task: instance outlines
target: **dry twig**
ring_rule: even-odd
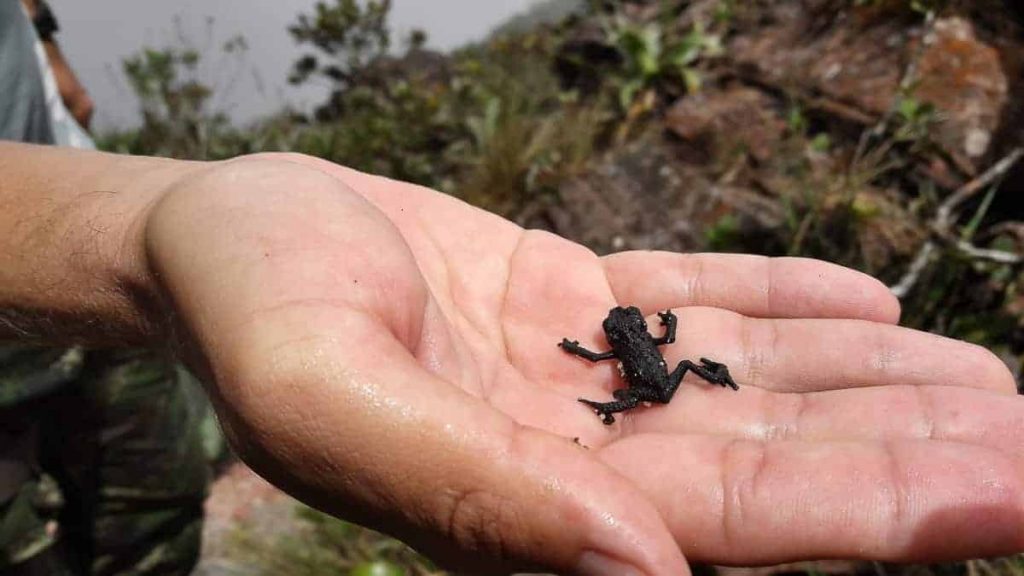
[[[905,275],[891,290],[899,298],[905,298],[916,285],[938,250],[938,242],[946,242],[972,260],[982,260],[1002,264],[1015,265],[1024,263],[1024,254],[979,248],[968,241],[957,237],[952,231],[958,216],[958,209],[966,202],[984,190],[996,184],[1024,158],[1024,148],[1017,148],[984,173],[959,189],[941,204],[930,227],[933,236],[922,247]]]
[[[927,13],[922,30],[920,43],[912,55],[901,79],[896,93],[893,98],[890,108],[873,128],[862,133],[860,140],[854,156],[853,166],[858,166],[865,156],[872,140],[886,135],[899,112],[899,106],[901,99],[911,92],[917,79],[920,62],[929,47],[929,42],[935,31],[937,16],[936,11],[932,10]]]

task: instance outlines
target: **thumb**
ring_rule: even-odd
[[[385,362],[351,356],[333,340],[314,355],[334,359],[335,373],[311,376],[308,361],[291,359],[279,346],[265,357],[264,367],[220,387],[230,409],[222,414],[247,461],[258,471],[299,498],[330,513],[399,537],[443,566],[473,573],[552,571],[583,576],[620,575],[675,576],[689,574],[685,560],[659,513],[634,485],[573,441],[519,425],[473,396],[423,371],[404,350],[380,350]],[[320,319],[372,339],[365,326],[354,326],[320,314]],[[302,342],[305,354],[318,345],[308,339]],[[236,395],[236,386],[257,387]]]
[[[473,570],[551,570],[566,574],[673,576],[689,574],[686,563],[660,515],[634,485],[570,440],[521,426],[479,398],[427,371],[414,355],[410,341],[422,333],[409,318],[422,318],[427,289],[412,254],[401,246],[401,237],[359,197],[321,173],[278,162],[229,163],[170,195],[153,212],[147,230],[148,255],[181,324],[182,339],[197,350],[225,431],[242,457],[260,474],[311,506],[399,537],[445,564]]]
[[[473,425],[484,425],[479,444],[462,446],[463,452],[447,480],[435,485],[433,491],[450,493],[433,512],[433,529],[409,540],[445,565],[473,572],[544,570],[583,576],[686,575],[690,573],[681,552],[657,511],[635,487],[571,441],[482,415]],[[422,479],[437,482],[436,476]]]

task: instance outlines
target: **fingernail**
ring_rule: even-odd
[[[613,559],[603,554],[597,552],[587,551],[582,554],[577,566],[577,574],[580,576],[644,576],[643,573],[633,566]]]

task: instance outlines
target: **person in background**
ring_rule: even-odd
[[[56,36],[60,29],[57,19],[49,5],[43,0],[22,0],[24,8],[32,22],[43,50],[41,54],[37,51],[51,120],[55,126],[55,135],[58,145],[69,145],[79,148],[95,148],[87,136],[79,131],[89,132],[94,110],[93,101],[64,56],[57,41]],[[72,118],[77,126],[70,126]],[[73,138],[87,138],[76,142]]]
[[[198,390],[168,356],[140,351],[45,348],[10,345],[0,347],[0,575],[188,574],[198,559],[203,503],[209,476],[199,434],[199,422],[205,406]],[[60,28],[51,9],[42,0],[0,0],[0,139],[90,149],[95,147],[87,132],[93,115],[93,102],[64,57],[55,37]]]

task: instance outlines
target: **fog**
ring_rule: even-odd
[[[159,47],[189,45],[208,55],[201,69],[202,79],[215,87],[214,109],[228,113],[236,122],[246,122],[289,104],[303,109],[324,98],[325,87],[308,86],[301,89],[287,85],[286,77],[293,62],[304,52],[291,41],[286,29],[299,12],[310,12],[315,0],[181,0],[173,3],[165,0],[88,0],[49,0],[62,28],[57,39],[98,106],[94,126],[100,130],[133,125],[138,119],[135,102],[121,72],[121,61],[144,46]],[[434,48],[449,49],[481,37],[507,18],[527,8],[533,0],[394,0],[392,26],[400,38],[414,28],[427,30]],[[224,57],[221,48],[225,41],[237,35],[245,36],[249,49],[241,56]]]

